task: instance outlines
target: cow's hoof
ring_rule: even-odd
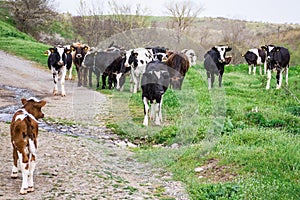
[[[66,94],[61,94],[62,97],[66,97]]]
[[[27,191],[28,193],[33,192],[34,192],[34,187],[32,186],[30,187],[28,187]]]
[[[29,189],[25,188],[21,188],[20,193],[22,195],[28,194],[27,193],[28,191],[27,190]]]
[[[58,93],[58,91],[53,91],[53,95],[56,96]]]
[[[12,172],[11,174],[11,178],[14,179],[16,179],[18,176],[18,172]]]

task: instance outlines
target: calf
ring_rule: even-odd
[[[148,63],[146,67],[145,73],[143,73],[142,78],[141,84],[142,92],[142,98],[144,105],[144,118],[143,125],[148,126],[149,101],[151,105],[150,118],[150,119],[154,119],[155,116],[155,123],[156,125],[160,125],[162,121],[162,106],[163,96],[167,89],[170,82],[170,77],[168,69],[168,66],[164,63],[157,61],[153,61],[149,63]]]
[[[35,98],[29,98],[28,100],[24,99],[21,99],[23,106],[21,109],[17,110],[12,119],[10,127],[11,139],[13,150],[13,165],[12,169],[11,178],[17,178],[18,174],[17,162],[19,161],[20,166],[22,174],[22,185],[20,190],[20,194],[25,194],[29,192],[33,192],[34,190],[33,174],[35,169],[36,164],[35,161],[37,150],[38,124],[37,120],[44,117],[44,115],[40,109],[47,103],[44,100],[40,101]]]
[[[277,72],[276,78],[277,80],[277,84],[276,89],[280,89],[282,82],[282,73],[285,72],[286,80],[286,85],[288,85],[288,72],[290,57],[290,55],[289,50],[283,47],[271,45],[268,45],[260,47],[267,52],[267,76],[268,78],[266,87],[267,91],[270,87],[271,75],[272,70]]]
[[[58,88],[57,84],[59,76],[60,76],[61,88],[61,96],[66,96],[65,87],[64,87],[66,72],[66,65],[67,57],[65,48],[59,46],[57,47],[49,48],[49,52],[50,54],[48,57],[48,67],[51,71],[53,75],[54,86],[53,90],[53,94],[56,95],[58,94]]]
[[[88,68],[82,66],[82,62],[83,62],[85,56],[89,50],[90,49],[87,45],[79,43],[74,43],[71,47],[72,51],[74,52],[72,56],[73,62],[76,67],[76,69],[78,77],[78,86],[82,86],[82,85],[86,86],[87,84],[87,82]]]
[[[188,59],[186,55],[182,53],[178,53],[174,52],[169,54],[166,64],[170,67],[169,69],[170,77],[170,85],[173,89],[177,89],[181,90],[182,85],[185,75],[187,72],[190,66],[189,60]]]
[[[72,58],[72,50],[70,45],[66,45],[65,47],[64,45],[66,56],[66,68],[68,75],[68,77],[66,74],[66,80],[72,80],[72,69],[73,71],[72,66],[73,61]]]
[[[126,52],[126,56],[124,65],[126,66],[124,67],[131,67],[131,78],[130,82],[131,88],[130,86],[130,91],[136,94],[140,86],[140,82],[142,74],[145,72],[146,64],[154,60],[153,54],[152,53],[150,49],[141,48],[137,48]]]
[[[213,86],[214,80],[214,76],[217,75],[219,76],[219,87],[223,86],[222,85],[222,78],[224,71],[224,66],[230,62],[231,60],[231,58],[226,58],[226,52],[230,51],[233,49],[231,47],[224,45],[218,45],[220,46],[215,46],[210,49],[204,56],[204,66],[206,70],[208,81],[208,89],[211,89]]]
[[[264,65],[264,74],[266,74],[266,54],[264,50],[257,48],[254,49],[251,49],[247,51],[244,55],[242,55],[245,59],[249,66],[249,73],[250,75],[252,70],[251,69],[253,65],[253,73],[255,76],[256,72],[256,68],[258,64],[260,67],[260,75],[262,75],[262,69],[261,65]]]

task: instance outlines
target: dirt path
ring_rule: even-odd
[[[20,97],[28,98],[31,94],[48,102],[44,110],[45,116],[50,119],[65,119],[76,123],[69,127],[60,127],[54,131],[41,127],[39,134],[39,145],[37,163],[35,174],[35,192],[22,196],[18,194],[21,184],[21,176],[17,179],[10,179],[10,173],[12,162],[12,148],[10,143],[9,124],[4,121],[0,122],[0,136],[1,140],[0,153],[0,199],[119,199],[161,199],[165,198],[188,199],[181,184],[170,180],[172,175],[160,169],[155,169],[149,165],[137,162],[134,158],[134,154],[125,147],[116,146],[117,137],[108,130],[100,119],[102,115],[107,115],[111,104],[110,100],[104,95],[77,85],[76,81],[66,81],[66,89],[67,97],[52,96],[52,77],[50,71],[37,66],[36,64],[5,53],[0,50],[0,117],[4,112],[4,108],[11,105],[20,105]],[[17,88],[26,89],[19,97],[6,86]],[[72,133],[80,133],[80,137],[71,137]]]

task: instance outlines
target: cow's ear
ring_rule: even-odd
[[[71,50],[71,51],[75,51],[75,47],[72,45],[70,46]]]
[[[24,98],[21,99],[22,105],[25,105],[27,102],[28,101]]]
[[[276,51],[280,51],[281,47],[276,47],[275,49]]]
[[[134,53],[134,56],[137,57],[138,55],[138,53]]]
[[[46,101],[44,100],[43,100],[39,102],[39,106],[42,107],[46,105]]]
[[[52,53],[56,50],[54,48],[49,48],[50,52]]]
[[[267,47],[265,46],[261,46],[261,49],[265,50],[266,51],[267,51]]]

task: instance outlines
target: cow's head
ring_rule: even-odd
[[[51,61],[52,63],[51,62],[52,65],[56,64],[60,66],[62,66],[66,64],[66,60],[65,49],[62,47],[52,47],[54,48],[49,48],[50,53],[51,51],[50,57],[51,55]]]
[[[226,45],[217,45],[219,46],[214,46],[213,49],[217,50],[219,52],[220,58],[219,62],[224,63],[226,62],[225,56],[226,58],[226,52],[228,52],[232,50],[232,48]]]
[[[138,61],[137,56],[138,58],[138,53],[133,50],[129,51],[126,52],[125,60],[125,64],[124,62],[125,67],[133,66],[134,68],[138,66]]]
[[[267,61],[267,65],[269,69],[274,70],[278,68],[279,66],[280,68],[280,64],[278,63],[278,59],[274,58],[279,55],[276,53],[279,52],[281,48],[282,47],[278,47],[273,45],[266,45],[261,47],[265,52],[266,50]]]
[[[44,105],[45,107],[46,101],[42,100],[39,100],[33,97],[32,97],[28,99],[22,98],[21,101],[23,105],[23,107],[26,111],[32,115],[37,119],[43,118],[44,117],[44,113],[41,110],[41,109]]]
[[[75,52],[75,58],[78,59],[83,59],[86,54],[89,50],[90,49],[89,46],[81,44],[82,43],[79,43],[71,45],[71,50]]]

